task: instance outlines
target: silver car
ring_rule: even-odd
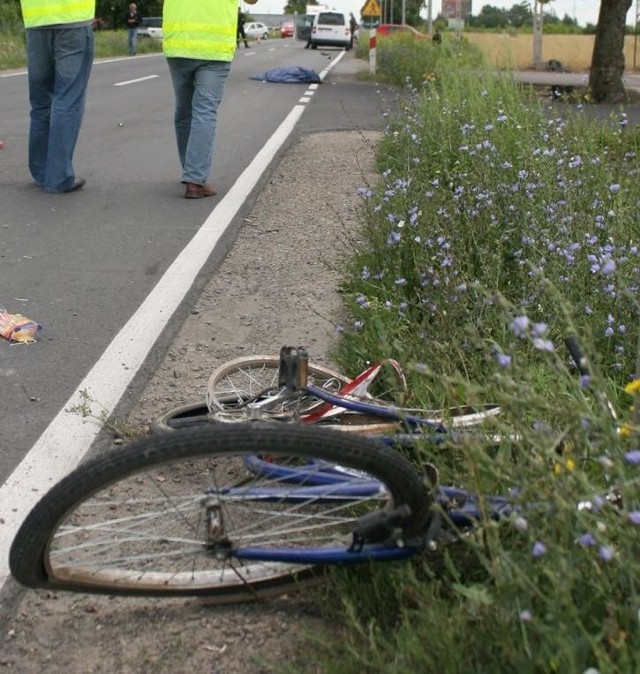
[[[258,39],[264,39],[266,40],[269,36],[269,29],[264,23],[258,22],[249,22],[251,23],[246,23],[244,27],[246,36]]]

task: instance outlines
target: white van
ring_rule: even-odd
[[[315,49],[319,46],[334,46],[348,49],[351,43],[349,23],[349,17],[343,13],[332,11],[325,11],[317,14],[314,18],[310,36],[311,48]]]

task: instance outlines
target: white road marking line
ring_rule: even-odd
[[[123,86],[137,83],[157,78],[160,76],[156,75],[150,75],[143,77],[126,81],[114,83],[114,86]]]

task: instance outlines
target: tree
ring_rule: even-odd
[[[306,0],[288,0],[283,10],[283,14],[295,14],[306,15]]]
[[[626,16],[632,4],[632,0],[601,0],[598,22],[596,30],[594,47],[589,77],[589,84],[592,96],[596,102],[620,102],[624,97],[625,90],[623,81],[624,63],[624,44]]]

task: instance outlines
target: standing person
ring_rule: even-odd
[[[237,32],[236,37],[236,45],[238,46],[241,39],[243,40],[246,49],[249,47],[246,37],[244,26],[245,24],[245,18],[244,14],[238,6]]]
[[[354,13],[350,12],[349,24],[350,34],[350,44],[349,49],[353,48],[354,37],[358,27],[357,21],[355,20]]]
[[[216,189],[207,183],[214,151],[217,121],[217,113],[236,48],[235,36],[237,32],[237,0],[164,0],[163,21],[163,47],[172,79],[175,97],[174,123],[179,157],[182,168],[182,182],[186,185],[184,198],[195,199],[216,195]]]
[[[26,43],[30,107],[29,156],[29,168],[37,186],[49,193],[68,193],[82,189],[85,179],[75,177],[72,160],[84,113],[87,86],[94,56],[94,38],[92,23],[95,13],[95,0],[58,0],[54,3],[46,0],[20,0],[26,32]]]
[[[129,10],[126,16],[126,21],[128,36],[128,44],[129,56],[136,56],[137,44],[138,28],[143,18],[140,12],[139,12],[135,3],[131,3],[129,6]]]

